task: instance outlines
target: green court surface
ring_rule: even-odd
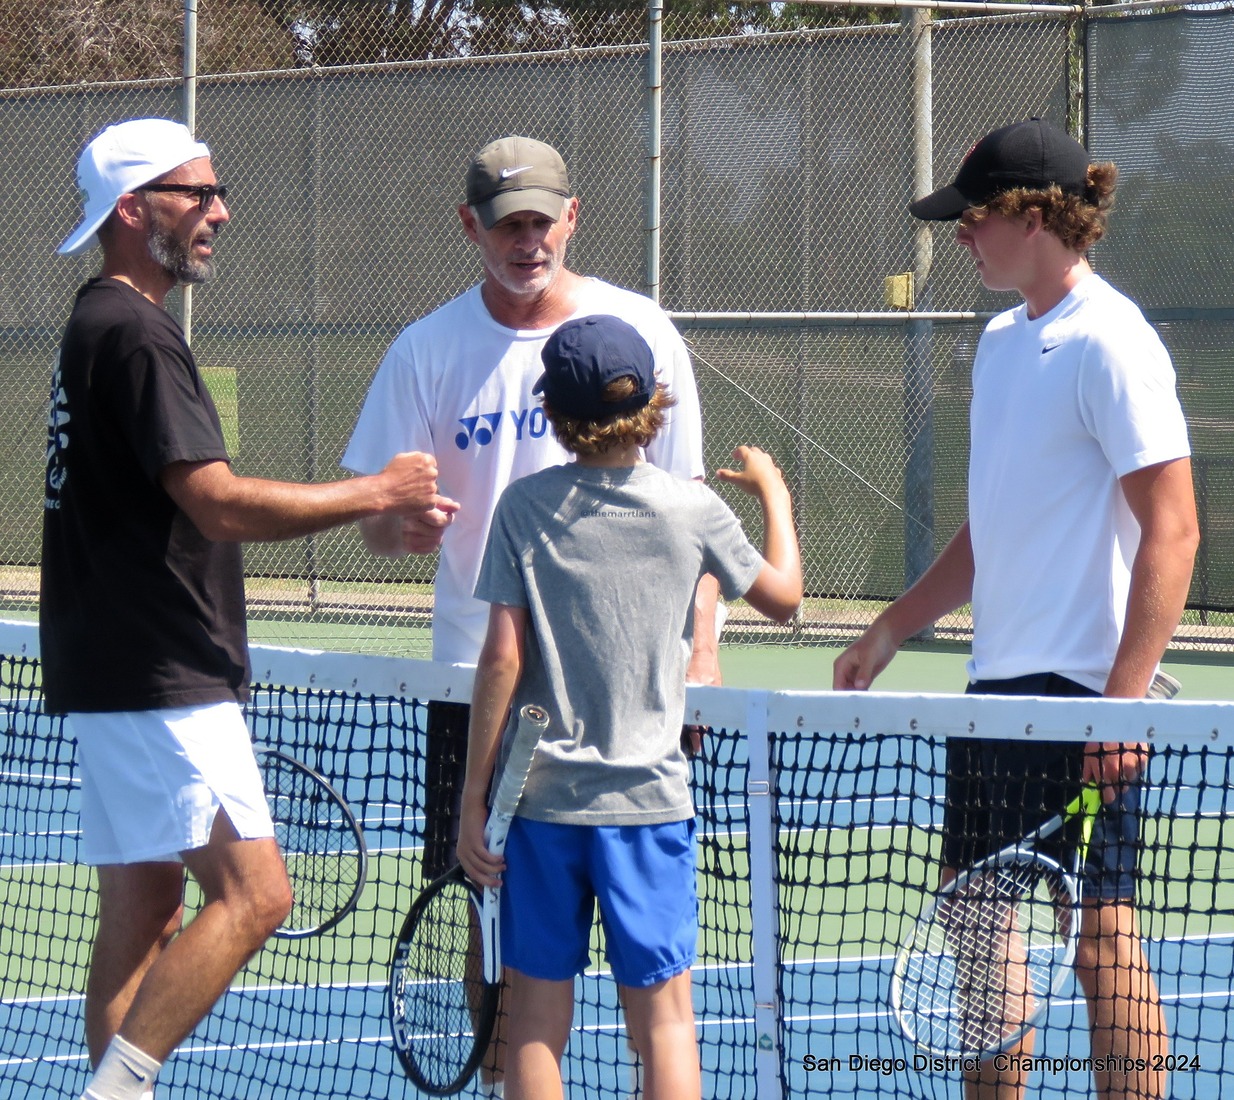
[[[721,668],[725,686],[779,690],[827,690],[831,687],[832,665],[843,647],[808,646],[728,645],[721,647]],[[876,689],[885,691],[961,693],[967,681],[965,666],[969,651],[964,647],[945,645],[921,646],[905,647],[876,681]],[[1183,684],[1179,698],[1193,700],[1234,700],[1234,654],[1170,651],[1161,666]]]
[[[771,940],[779,993],[787,1095],[873,1095],[879,1089],[839,1077],[804,1079],[802,1054],[838,1057],[900,1050],[885,1010],[893,953],[930,890],[939,860],[942,752],[911,733],[834,738],[826,728],[831,708],[810,699],[768,735],[775,780],[755,813],[742,739],[717,737],[695,764],[700,907],[698,988],[700,1038],[709,1096],[737,1096],[754,1079],[756,992],[753,945]],[[362,693],[270,692],[253,706],[257,741],[307,754],[336,783],[365,827],[370,872],[356,910],[326,936],[271,941],[168,1069],[168,1095],[219,1095],[204,1082],[222,1073],[258,1083],[262,1095],[404,1096],[405,1086],[389,1041],[386,996],[392,941],[422,881],[424,751],[416,709]],[[23,1014],[17,1043],[0,1056],[0,1095],[79,1095],[85,1060],[79,1024],[95,901],[90,871],[75,862],[76,822],[62,740],[46,723],[13,727],[11,743],[29,748],[6,776],[10,865],[0,880],[1,1001]],[[1234,942],[1234,817],[1225,806],[1233,749],[1199,750],[1154,753],[1142,870],[1144,935],[1171,1016],[1172,1048],[1205,1061],[1179,1098],[1220,1095],[1219,1068],[1229,1064],[1230,945]],[[579,1023],[569,1063],[595,1096],[621,1096],[625,1059],[615,988],[600,966],[579,983]],[[775,646],[723,646],[721,660],[729,686],[769,689],[826,689],[839,648]],[[963,647],[913,646],[898,655],[876,686],[908,692],[956,692],[965,684]],[[1172,653],[1166,667],[1184,683],[1187,698],[1215,697],[1233,677],[1215,656]],[[1069,1050],[1074,1030],[1074,998],[1064,998],[1049,1030],[1059,1050]],[[319,623],[321,649],[355,648],[356,631]],[[420,698],[433,670],[421,666],[404,693]],[[393,636],[375,629],[362,641],[388,653]],[[924,1095],[940,1095],[950,1082],[921,1078]],[[733,716],[730,699],[717,704],[716,729]],[[1042,1097],[1063,1100],[1058,1089],[1041,1089]],[[597,930],[591,959],[602,958]],[[11,679],[29,693],[31,680]],[[189,910],[201,903],[191,887]]]

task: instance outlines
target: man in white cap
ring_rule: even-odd
[[[241,709],[250,684],[240,541],[296,537],[372,515],[454,509],[438,492],[432,455],[399,453],[371,476],[306,486],[240,477],[231,470],[216,412],[180,328],[161,306],[174,285],[211,278],[215,237],[230,216],[207,149],[177,122],[137,118],[109,127],[88,143],[77,164],[85,217],[58,250],[71,256],[99,244],[103,269],[79,290],[53,374],[49,412],[40,615],[45,697],[49,712],[63,714],[75,740],[81,779],[82,858],[98,868],[99,917],[87,988],[86,1035],[95,1072],[85,1091],[87,1100],[133,1100],[150,1095],[159,1066],[203,1017],[290,910],[291,894]],[[182,894],[185,867],[200,884],[205,904],[183,925]]]

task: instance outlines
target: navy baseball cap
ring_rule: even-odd
[[[650,403],[656,387],[653,353],[647,342],[631,325],[613,316],[594,315],[565,322],[552,333],[541,352],[545,370],[533,388],[533,393],[541,395],[554,412],[573,419],[596,421],[643,408]],[[635,380],[635,392],[619,401],[604,401],[604,389],[610,383],[627,375]]]
[[[968,207],[984,204],[1000,193],[1016,188],[1036,190],[1056,185],[1066,194],[1085,195],[1090,157],[1082,144],[1038,117],[1000,128],[983,137],[967,154],[952,184],[940,188],[909,205],[910,214],[922,220],[953,220],[959,218]]]

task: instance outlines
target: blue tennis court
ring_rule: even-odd
[[[694,769],[700,827],[700,957],[694,984],[707,1097],[870,1095],[886,1089],[924,1097],[954,1095],[955,1072],[937,1072],[904,1041],[886,1003],[894,949],[932,881],[937,853],[941,790],[939,729],[955,719],[944,703],[903,702],[904,721],[881,719],[870,733],[855,733],[836,711],[836,697],[799,695],[788,701],[798,720],[781,719],[783,699],[751,690],[711,689],[690,699],[713,730]],[[256,696],[251,707],[256,740],[279,746],[323,771],[361,819],[373,861],[358,909],[326,935],[302,941],[273,941],[161,1074],[159,1096],[415,1096],[392,1052],[385,1008],[386,973],[395,933],[421,882],[419,865],[423,820],[423,706],[409,701],[434,693],[434,666],[405,662],[400,669],[408,696],[374,695],[350,673],[344,691],[316,673],[311,687]],[[0,800],[4,914],[0,1081],[11,1095],[69,1095],[86,1080],[80,1016],[93,898],[89,870],[76,865],[76,792],[70,751],[52,721],[31,714],[30,701],[10,691]],[[1165,1003],[1174,1059],[1171,1096],[1218,1096],[1234,1052],[1229,1020],[1234,967],[1234,874],[1227,796],[1232,755],[1223,726],[1219,738],[1159,746],[1151,770],[1141,906],[1147,949]],[[572,1094],[608,1098],[630,1096],[630,1062],[612,981],[598,971],[580,980],[575,1031],[566,1068]],[[1073,989],[1052,1006],[1037,1046],[1039,1095],[1054,1098],[1087,1094],[1085,1007]],[[758,734],[757,715],[770,716],[767,731]]]

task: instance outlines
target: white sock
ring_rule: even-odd
[[[80,1100],[146,1100],[153,1095],[153,1084],[161,1064],[117,1034],[111,1042]]]

